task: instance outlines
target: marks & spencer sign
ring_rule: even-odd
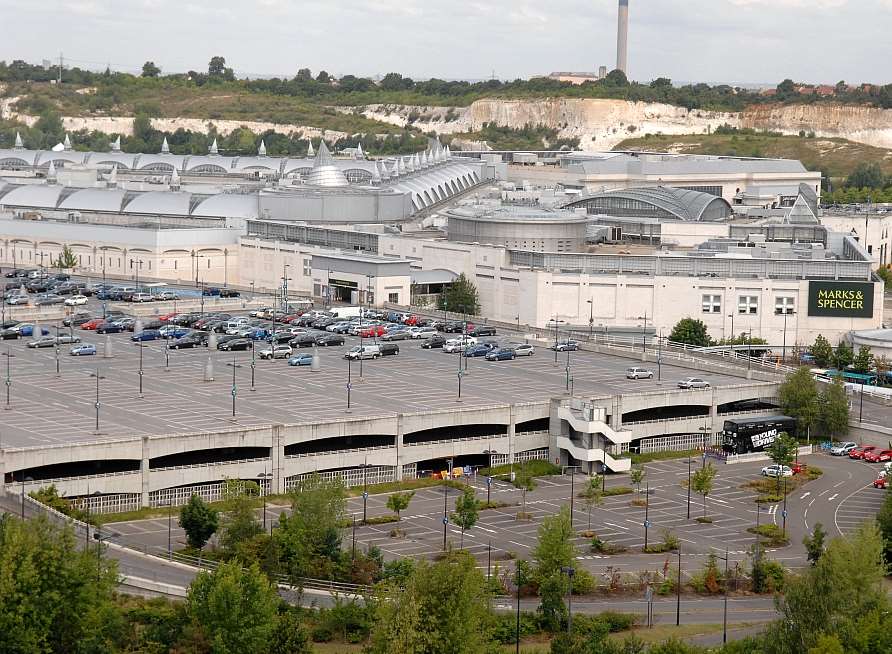
[[[873,283],[861,282],[809,281],[808,316],[859,318],[873,317],[874,292],[874,287]]]

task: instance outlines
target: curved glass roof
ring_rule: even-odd
[[[187,192],[151,191],[135,195],[123,208],[126,212],[152,214],[188,216],[190,212],[190,206],[193,195]]]
[[[582,206],[618,215],[653,215],[676,218],[687,221],[710,221],[726,219],[731,213],[730,205],[722,198],[703,192],[664,186],[657,186],[605,191],[579,198],[562,206],[563,209]]]
[[[43,151],[38,154],[36,162],[36,166],[48,166],[51,161],[56,162],[62,161],[77,164],[84,164],[88,153],[84,152],[68,151],[62,151],[58,152],[52,151]]]
[[[126,192],[122,189],[84,189],[75,192],[68,196],[59,205],[59,209],[90,211],[98,211],[119,212]]]
[[[63,187],[58,185],[25,185],[15,187],[0,198],[0,204],[21,207],[30,207],[52,209],[56,208]]]
[[[259,196],[255,194],[247,195],[228,193],[210,196],[198,203],[192,211],[192,216],[203,217],[218,217],[256,219],[259,215]]]

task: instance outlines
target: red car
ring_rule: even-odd
[[[408,316],[403,320],[403,324],[410,326],[415,326],[419,320],[419,316],[413,314]]]
[[[96,330],[98,326],[104,322],[104,319],[100,318],[95,318],[82,324],[80,328],[84,330]]]
[[[361,336],[364,338],[372,338],[377,336],[381,336],[386,333],[386,328],[381,325],[376,325],[363,329],[361,332]]]
[[[864,459],[865,455],[878,449],[876,446],[862,446],[864,447],[855,448],[849,452],[849,457],[853,459]]]
[[[807,471],[807,464],[800,462],[794,462],[791,466],[792,471],[794,475],[803,473]]]
[[[874,488],[880,488],[885,489],[887,486],[886,476],[882,477],[878,477],[873,483]]]
[[[865,461],[872,462],[882,462],[889,461],[892,457],[892,450],[887,449],[885,450],[875,450],[871,452],[866,453],[863,457]]]
[[[180,314],[173,312],[170,313],[158,316],[158,320],[162,322],[168,322]]]

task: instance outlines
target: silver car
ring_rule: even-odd
[[[530,344],[519,344],[515,345],[509,345],[514,351],[516,356],[533,356],[535,352],[534,346]]]
[[[689,377],[678,382],[677,386],[681,389],[700,389],[709,388],[710,384],[706,381],[700,378],[693,377]]]

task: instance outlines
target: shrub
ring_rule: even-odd
[[[694,590],[699,593],[718,594],[722,589],[720,585],[721,575],[718,568],[717,559],[714,554],[710,554],[702,570],[692,576],[691,581],[691,585]]]
[[[596,535],[592,538],[591,545],[591,550],[594,552],[609,555],[619,553],[626,551],[626,547],[609,543],[602,540]]]
[[[789,538],[786,532],[780,527],[774,524],[764,524],[757,527],[751,527],[747,529],[748,532],[765,538],[763,542],[771,546],[783,546],[789,544]]]
[[[709,524],[713,523],[713,519],[709,517],[700,516],[694,519],[699,523],[708,524]]]
[[[587,595],[593,593],[596,588],[596,582],[592,574],[587,570],[583,568],[578,568],[575,572],[572,584],[572,591],[574,595]]]
[[[633,614],[610,611],[605,611],[596,615],[596,619],[607,624],[610,632],[614,633],[631,629],[638,622],[638,617]]]
[[[766,559],[762,557],[758,557],[753,563],[752,576],[752,591],[758,593],[774,593],[783,589],[786,577],[786,571],[779,562]]]
[[[631,487],[623,486],[617,486],[619,487],[609,488],[604,491],[602,495],[606,497],[613,496],[617,496],[630,494],[635,491]]]

